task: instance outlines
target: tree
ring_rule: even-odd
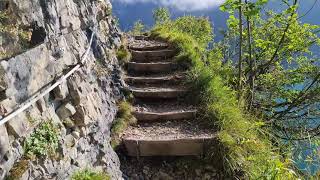
[[[154,10],[153,11],[153,17],[156,24],[162,24],[167,22],[170,21],[171,15],[169,9],[164,7],[159,7],[161,8],[158,8]]]
[[[144,32],[145,27],[141,20],[139,20],[135,22],[133,27],[132,31],[131,31],[133,35],[138,35],[142,34],[143,30]]]
[[[320,96],[320,77],[319,58],[312,56],[311,47],[320,45],[320,41],[317,35],[319,31],[319,26],[299,23],[299,16],[297,12],[299,0],[285,0],[281,1],[288,7],[283,11],[278,13],[265,9],[269,0],[259,0],[252,2],[245,0],[243,3],[238,0],[227,0],[221,9],[230,13],[230,17],[228,21],[228,32],[225,33],[224,48],[223,52],[234,52],[231,48],[238,48],[243,50],[243,53],[239,53],[226,54],[224,62],[230,60],[237,63],[237,59],[243,59],[243,74],[244,82],[243,87],[247,101],[248,110],[252,108],[251,112],[259,112],[273,131],[275,136],[290,140],[302,140],[307,138],[314,137],[320,134],[320,123],[316,121],[320,116],[319,104]],[[243,31],[241,29],[243,24],[241,16],[246,16],[246,25]],[[242,13],[236,16],[236,14],[242,6]],[[240,68],[238,67],[239,75],[240,76]]]

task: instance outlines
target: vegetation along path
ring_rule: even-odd
[[[146,37],[136,37],[133,41],[129,43],[129,48],[132,55],[132,59],[127,65],[127,73],[125,80],[134,97],[133,106],[133,113],[138,121],[137,125],[129,127],[122,136],[125,152],[127,156],[122,157],[122,170],[126,174],[124,178],[133,179],[216,179],[220,176],[212,166],[200,167],[206,165],[202,162],[198,167],[196,161],[200,161],[198,157],[204,155],[208,145],[216,140],[215,132],[211,129],[207,128],[196,120],[197,112],[196,107],[192,106],[188,92],[188,87],[184,86],[183,81],[185,77],[184,69],[176,64],[172,59],[176,54],[176,50],[166,43],[159,41],[155,41],[151,40]],[[195,167],[190,171],[189,165]]]

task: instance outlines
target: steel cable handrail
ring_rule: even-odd
[[[37,95],[35,95],[30,98],[24,102],[17,106],[19,107],[14,110],[13,110],[8,114],[2,118],[0,120],[0,126],[4,125],[6,123],[28,108],[42,98],[49,93],[54,89],[64,82],[69,77],[78,70],[81,66],[85,64],[92,45],[94,36],[97,29],[97,24],[93,24],[93,29],[89,43],[89,45],[80,62],[67,73],[61,77],[52,85],[46,88],[45,89],[44,91]],[[98,13],[94,12],[95,20]]]

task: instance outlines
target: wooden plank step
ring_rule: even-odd
[[[177,65],[171,62],[165,62],[147,63],[143,63],[129,62],[128,65],[128,71],[132,72],[141,73],[164,73],[169,72],[175,69],[176,69]]]
[[[211,144],[216,142],[217,136],[216,131],[196,120],[183,120],[181,121],[175,121],[159,122],[139,124],[135,126],[130,126],[126,131],[122,137],[123,143],[127,149],[128,155],[133,156],[176,156],[199,155],[203,154],[204,150],[207,149],[205,145]]]
[[[206,138],[195,138],[175,139],[153,140],[149,140],[129,138],[123,138],[123,142],[127,150],[128,156],[196,156],[205,154],[206,144],[210,143],[216,139],[215,137],[208,137]]]
[[[164,60],[169,59],[173,57],[177,54],[175,50],[169,49],[162,49],[162,50],[144,51],[139,51],[133,50],[131,51],[132,57],[132,61],[137,62],[147,62]]]
[[[144,112],[134,111],[133,113],[135,117],[136,117],[138,121],[147,122],[151,122],[169,120],[183,120],[196,118],[195,117],[197,111],[195,110],[189,110],[187,111],[181,111],[163,112]]]
[[[183,88],[161,88],[153,87],[149,87],[147,88],[130,88],[131,91],[136,98],[143,98],[160,99],[164,99],[177,98],[187,93],[187,90]]]
[[[135,45],[129,45],[129,49],[131,50],[138,51],[153,51],[166,49],[170,46],[167,44],[160,43],[158,44],[150,44],[141,46]]]
[[[179,74],[173,74],[175,75],[150,76],[141,76],[137,77],[133,76],[129,76],[125,77],[125,81],[130,85],[145,84],[164,84],[168,83],[173,84],[177,84],[177,83],[182,81],[185,79],[185,75]]]

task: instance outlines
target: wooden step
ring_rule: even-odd
[[[132,85],[151,84],[176,84],[183,81],[185,79],[185,75],[179,74],[173,74],[175,75],[150,76],[138,76],[140,77],[129,76],[125,77],[125,80],[127,84]]]
[[[143,63],[129,62],[128,65],[128,71],[136,73],[162,73],[169,72],[175,69],[176,69],[177,65],[171,62],[165,62],[147,63]]]
[[[186,94],[187,92],[187,90],[183,88],[163,88],[151,87],[149,88],[130,88],[131,91],[136,98],[143,98],[160,99],[164,99],[177,98]]]
[[[197,111],[195,110],[189,110],[187,111],[180,111],[164,112],[160,113],[154,112],[144,112],[134,111],[133,113],[135,117],[136,117],[138,121],[147,122],[163,121],[168,120],[183,120],[196,118],[195,117]]]
[[[213,137],[208,138],[196,138],[174,139],[151,140],[128,138],[123,139],[123,142],[126,148],[127,152],[129,156],[194,156],[203,155],[206,149],[206,145],[212,143],[217,138]]]
[[[170,59],[176,55],[177,54],[175,50],[169,49],[161,49],[163,50],[145,51],[139,51],[133,50],[131,51],[132,57],[132,61],[137,62],[146,62],[157,61]]]
[[[160,43],[156,44],[151,44],[139,46],[137,45],[129,45],[129,49],[131,50],[138,51],[154,51],[167,49],[169,46],[168,44]]]
[[[206,149],[206,145],[213,143],[217,137],[215,130],[209,128],[203,124],[195,120],[183,120],[181,121],[175,121],[159,122],[139,124],[140,125],[129,127],[123,136],[122,139],[127,151],[129,156],[178,156],[199,155],[203,154]]]

